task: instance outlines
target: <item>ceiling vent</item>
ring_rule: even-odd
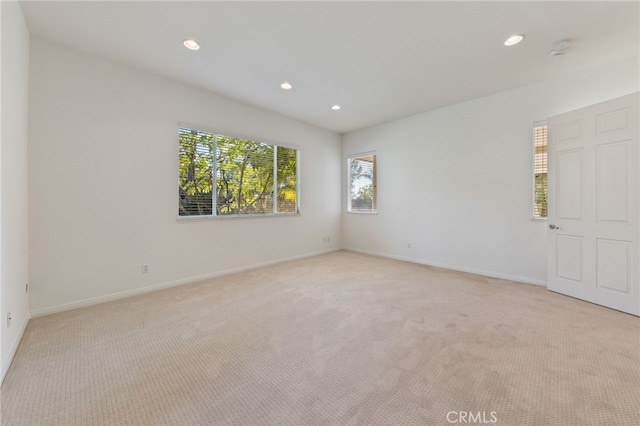
[[[549,56],[552,58],[564,55],[569,47],[571,43],[571,39],[563,39],[558,41],[557,41],[553,44],[552,48],[554,49],[549,52]]]

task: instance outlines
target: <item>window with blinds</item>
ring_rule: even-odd
[[[361,155],[348,157],[349,188],[348,186],[348,211],[359,213],[375,213],[377,210],[377,182],[376,153],[370,153]]]
[[[534,199],[533,218],[547,218],[547,196],[548,192],[547,169],[547,127],[546,122],[534,122],[533,129],[534,155]]]
[[[288,213],[298,213],[298,183],[299,151],[295,149],[180,127],[179,132],[179,203],[178,212],[179,216],[223,216],[270,215]]]

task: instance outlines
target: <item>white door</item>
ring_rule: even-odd
[[[640,222],[639,200],[640,196],[639,171],[640,155],[638,145],[638,102],[640,93],[630,95],[553,117],[548,120],[548,185],[548,289],[554,291],[636,315],[640,315],[639,252]]]

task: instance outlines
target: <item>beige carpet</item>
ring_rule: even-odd
[[[640,318],[552,293],[540,287],[515,283],[346,252],[338,252],[32,320],[1,390],[2,425],[438,425],[479,423],[505,425],[640,425]]]

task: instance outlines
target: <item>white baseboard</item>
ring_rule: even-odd
[[[469,268],[451,265],[439,262],[434,262],[421,259],[395,255],[386,253],[375,252],[353,248],[344,248],[344,250],[375,256],[393,259],[446,269],[463,272],[494,278],[546,287],[548,283],[544,280],[541,280],[489,271],[479,269]]]
[[[215,272],[152,285],[125,291],[78,301],[45,308],[35,310],[30,313],[33,318],[94,305],[160,290],[207,280],[236,273],[250,270],[294,260],[335,252],[340,250],[340,248],[334,248],[325,250],[268,261]]]
[[[290,261],[329,253],[341,250],[341,248],[330,249],[263,262],[253,264],[197,276],[194,276],[144,287],[83,300],[31,311],[31,317],[33,318],[94,305],[146,293],[202,281],[236,273]],[[352,248],[343,248],[346,250],[374,256],[387,258],[447,269],[484,276],[546,287],[547,281],[477,269],[462,267],[420,259]]]
[[[1,386],[9,370],[14,358],[20,344],[22,340],[28,324],[30,319],[30,314],[28,313],[21,327],[17,337],[10,351],[9,356],[6,363],[2,368],[0,379],[0,384]]]

